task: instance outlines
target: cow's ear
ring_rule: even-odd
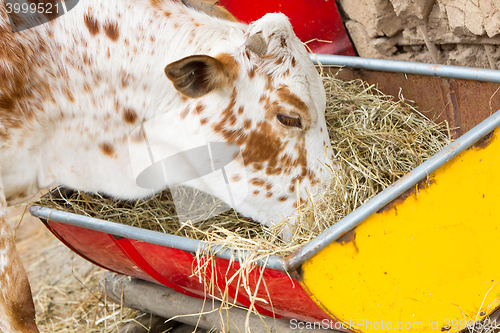
[[[224,88],[229,85],[231,76],[228,72],[227,66],[219,60],[207,55],[193,55],[169,64],[165,68],[165,74],[170,79],[177,90],[186,96],[192,98],[198,98],[216,89]]]

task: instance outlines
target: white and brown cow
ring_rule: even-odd
[[[131,169],[128,144],[130,134],[141,125],[166,113],[174,120],[171,126],[165,126],[161,139],[174,142],[180,129],[174,123],[199,121],[207,140],[234,143],[240,147],[244,162],[227,174],[232,188],[238,188],[243,180],[248,190],[247,198],[233,208],[268,226],[286,217],[293,217],[299,184],[302,198],[315,191],[328,174],[324,167],[328,137],[324,118],[325,94],[322,82],[301,42],[295,35],[287,18],[281,14],[269,14],[249,25],[237,22],[224,10],[210,6],[211,1],[137,0],[81,0],[77,6],[66,14],[45,24],[17,33],[12,33],[3,0],[0,1],[0,326],[4,332],[37,332],[30,289],[6,221],[6,206],[24,201],[50,186],[63,185],[85,191],[100,191],[119,198],[130,199],[152,195],[152,191],[137,186]],[[216,194],[218,186],[200,189]],[[134,140],[139,142],[145,138],[137,134]]]

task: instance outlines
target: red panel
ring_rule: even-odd
[[[135,251],[142,256],[144,260],[160,274],[164,277],[168,279],[169,283],[181,288],[187,292],[200,296],[204,296],[204,284],[199,282],[198,277],[192,276],[193,272],[193,266],[196,262],[192,254],[186,251],[138,241],[134,240],[130,240],[130,243],[135,247]]]
[[[242,283],[236,274],[240,267],[239,263],[215,257],[215,265],[209,262],[203,276],[200,282],[198,275],[193,274],[197,264],[196,258],[190,252],[124,238],[116,238],[108,234],[70,225],[49,221],[48,226],[51,231],[70,248],[85,258],[107,269],[149,281],[162,284],[177,291],[190,296],[201,297],[205,296],[205,284],[210,285],[209,279],[213,281],[214,287],[209,289],[218,297],[222,296],[219,291],[224,292],[227,286],[228,296],[232,302],[236,297],[237,302],[247,307],[251,304],[248,292],[253,296],[259,284],[256,296],[265,301],[257,301],[254,306],[260,314],[282,318],[293,318],[305,321],[320,321],[324,319],[330,319],[306,293],[296,281],[280,270],[266,269],[256,266],[245,275],[245,284],[249,287],[248,291],[241,287]],[[207,262],[202,260],[201,265]]]
[[[284,272],[268,268],[264,269],[259,266],[254,266],[252,270],[245,276],[246,280],[245,283],[249,288],[250,295],[265,300],[254,302],[259,313],[272,317],[274,313],[277,318],[283,317],[291,319],[293,318],[305,321],[320,321],[324,319],[330,319],[307,294],[302,288],[299,283]],[[247,290],[241,286],[242,282],[238,278],[237,272],[241,265],[237,262],[231,263],[227,260],[216,257],[216,266],[217,272],[213,274],[220,289],[223,290],[226,286],[230,296],[238,302],[246,307],[250,307],[250,298]],[[211,271],[209,268],[206,274],[210,276]],[[234,277],[230,284],[226,283]]]
[[[156,282],[125,254],[116,243],[114,237],[108,234],[52,221],[45,224],[62,242],[75,252],[84,258],[106,269],[123,274],[133,276],[152,282]]]
[[[333,43],[315,42],[308,43],[313,52],[319,53],[355,56],[355,53],[351,43],[346,32],[334,0],[254,0],[250,1],[230,0],[220,0],[219,3],[228,9],[235,17],[244,22],[249,23],[258,19],[267,13],[281,12],[288,16],[294,28],[296,35],[304,42],[315,39],[331,41]]]
[[[176,283],[175,279],[179,274],[182,275],[183,271],[187,271],[184,267],[186,263],[191,263],[192,257],[188,260],[186,260],[185,251],[170,248],[123,238],[117,241],[124,253],[150,276],[160,283],[183,294],[194,297],[200,297],[200,296],[184,288],[182,284]],[[150,249],[151,253],[145,252],[150,255],[161,258],[159,262],[151,264],[137,249],[134,245],[140,245],[143,244],[149,245],[154,248]],[[169,272],[164,272],[165,267],[169,269]],[[180,272],[178,268],[184,268]],[[171,281],[173,277],[175,282]]]

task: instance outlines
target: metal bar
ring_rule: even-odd
[[[246,332],[245,327],[251,328],[251,332],[258,333],[278,332],[283,333],[303,332],[292,327],[297,321],[283,319],[277,319],[248,312],[249,310],[233,306],[229,307],[218,300],[205,300],[184,295],[166,287],[134,278],[130,278],[110,272],[106,272],[99,282],[100,289],[111,299],[125,306],[166,318],[171,318],[176,321],[210,330],[215,328],[217,332]],[[324,332],[327,328],[320,327],[319,319],[314,328],[307,329],[307,332]],[[329,322],[322,321],[322,325],[335,325]],[[335,330],[327,332],[341,332]]]
[[[195,252],[199,249],[209,249],[217,257],[223,258],[229,260],[242,261],[249,256],[246,251],[235,251],[224,247],[220,245],[210,245],[206,242],[184,237],[177,236],[139,228],[90,217],[72,213],[35,205],[30,206],[30,212],[33,216],[57,222],[80,227],[126,238],[182,250],[189,252]],[[271,256],[265,260],[258,260],[258,266],[267,267],[278,270],[285,271],[282,257],[275,256]]]
[[[353,68],[377,71],[382,71],[431,76],[435,76],[452,78],[492,82],[500,82],[500,71],[496,70],[454,66],[422,63],[402,61],[364,58],[347,56],[319,54],[309,54],[314,64],[318,64],[318,60],[323,66],[343,66]]]
[[[354,211],[286,258],[284,263],[287,271],[293,271],[303,263],[331,243],[355,227],[367,218],[394,200],[405,191],[411,188],[419,181],[426,177],[462,152],[469,148],[477,141],[500,125],[500,110],[469,131],[396,182]]]

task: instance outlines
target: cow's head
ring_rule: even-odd
[[[244,189],[245,198],[234,204],[237,211],[267,225],[280,222],[282,217],[290,216],[296,208],[298,188],[302,200],[317,191],[328,176],[324,163],[330,160],[327,151],[329,140],[324,115],[326,100],[324,88],[320,76],[312,63],[304,46],[295,35],[287,18],[281,14],[268,14],[247,27],[246,31],[235,30],[234,37],[215,45],[210,55],[195,55],[184,58],[166,66],[165,73],[177,90],[189,99],[190,109],[183,111],[182,118],[199,117],[203,131],[208,141],[223,141],[233,143],[240,147],[243,162],[227,171],[227,176],[234,194],[238,195],[238,189]],[[199,185],[200,189],[215,195],[223,187],[212,184],[212,188]]]

